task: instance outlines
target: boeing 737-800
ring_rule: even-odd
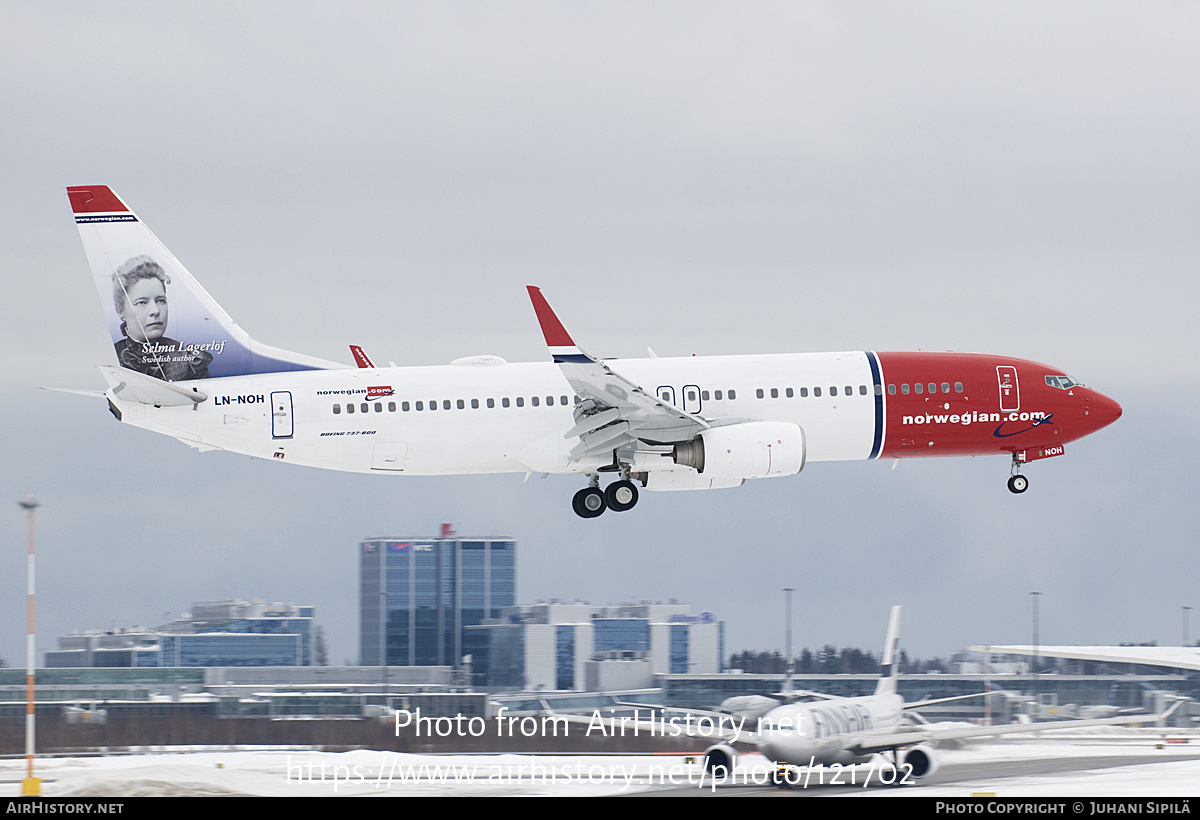
[[[553,362],[511,364],[496,356],[476,356],[437,366],[379,368],[358,348],[355,368],[263,345],[248,336],[115,194],[106,186],[69,187],[67,191],[113,340],[117,364],[102,367],[110,410],[121,421],[174,437],[201,450],[220,449],[321,468],[383,474],[574,473],[588,483],[574,495],[573,509],[584,518],[634,507],[641,489],[694,490],[739,486],[748,479],[796,475],[807,462],[998,454],[1011,458],[1009,489],[1018,494],[1028,487],[1022,464],[1064,453],[1064,445],[1110,424],[1122,414],[1118,404],[1056,368],[1021,359],[983,354],[855,351],[824,353],[600,360],[577,347],[537,287],[528,290]],[[607,472],[616,479],[601,490],[600,477]]]

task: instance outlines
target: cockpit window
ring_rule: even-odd
[[[1045,381],[1047,385],[1061,389],[1067,390],[1077,386],[1081,387],[1084,385],[1077,380],[1065,375],[1061,376],[1047,375]]]

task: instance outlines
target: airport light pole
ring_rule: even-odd
[[[35,734],[35,596],[35,510],[39,505],[32,494],[17,503],[27,512],[28,528],[27,590],[28,594],[26,672],[27,695],[26,716],[26,739],[25,746],[27,766],[26,778],[22,781],[22,796],[40,796],[40,779],[34,776]]]
[[[1032,629],[1033,651],[1031,667],[1031,687],[1036,702],[1037,696],[1037,674],[1039,662],[1039,598],[1043,593],[1034,590],[1030,595],[1032,599]]]
[[[1189,613],[1192,607],[1188,606],[1182,606],[1182,646],[1187,647],[1189,646],[1189,634],[1188,627]]]
[[[794,670],[793,650],[792,641],[792,594],[795,588],[784,588],[785,597],[786,643],[785,690],[790,696],[792,677]]]

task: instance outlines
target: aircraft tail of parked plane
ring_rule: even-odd
[[[893,606],[875,695],[848,698],[814,694],[819,700],[781,705],[758,717],[756,725],[736,724],[737,738],[755,742],[760,752],[780,767],[775,782],[783,787],[790,783],[787,771],[806,766],[845,766],[870,762],[875,755],[891,754],[890,772],[882,778],[881,783],[911,783],[934,772],[940,766],[936,744],[947,740],[1103,725],[1144,723],[1165,719],[1179,704],[1162,714],[984,727],[972,726],[941,728],[929,725],[905,726],[905,711],[951,701],[981,697],[983,693],[906,703],[896,690],[896,662],[898,658],[900,606]],[[706,773],[729,776],[735,769],[738,752],[728,740],[707,748],[704,762]]]
[[[997,454],[1011,458],[1009,490],[1024,493],[1028,483],[1021,470],[1027,462],[1065,454],[1065,445],[1112,423],[1121,415],[1120,405],[1055,368],[1023,359],[985,354],[853,351],[826,353],[604,359],[579,348],[536,286],[527,290],[549,350],[550,361],[511,364],[496,356],[469,356],[438,367],[377,367],[360,347],[351,345],[355,367],[261,344],[249,337],[123,202],[106,186],[77,186],[67,190],[113,341],[116,366],[102,366],[111,410],[119,420],[172,436],[202,450],[219,449],[322,468],[356,472],[417,475],[573,473],[586,481],[571,500],[574,511],[584,519],[634,508],[641,490],[688,491],[736,487],[748,480],[796,475],[810,462]]]

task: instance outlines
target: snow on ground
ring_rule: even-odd
[[[44,797],[228,796],[518,796],[557,795],[592,796],[636,793],[664,788],[713,788],[698,762],[676,755],[584,756],[524,755],[416,755],[369,751],[337,753],[307,751],[245,750],[146,753],[103,757],[54,758],[38,760],[35,774],[43,779]],[[1162,736],[1128,729],[1126,734],[1048,739],[989,740],[942,752],[942,766],[994,764],[997,776],[951,784],[894,789],[864,789],[853,793],[868,796],[966,797],[983,791],[1001,797],[1073,797],[1131,797],[1188,796],[1200,793],[1200,743],[1156,747]],[[1000,776],[1006,764],[1016,761],[1110,756],[1117,754],[1146,758],[1146,765],[1093,769],[1008,778]],[[766,783],[772,766],[758,754],[740,757],[736,785]],[[0,760],[0,797],[19,796],[24,759]],[[1165,755],[1191,752],[1195,760],[1153,763]],[[859,767],[858,784],[868,767]],[[814,774],[809,787],[819,789]]]

